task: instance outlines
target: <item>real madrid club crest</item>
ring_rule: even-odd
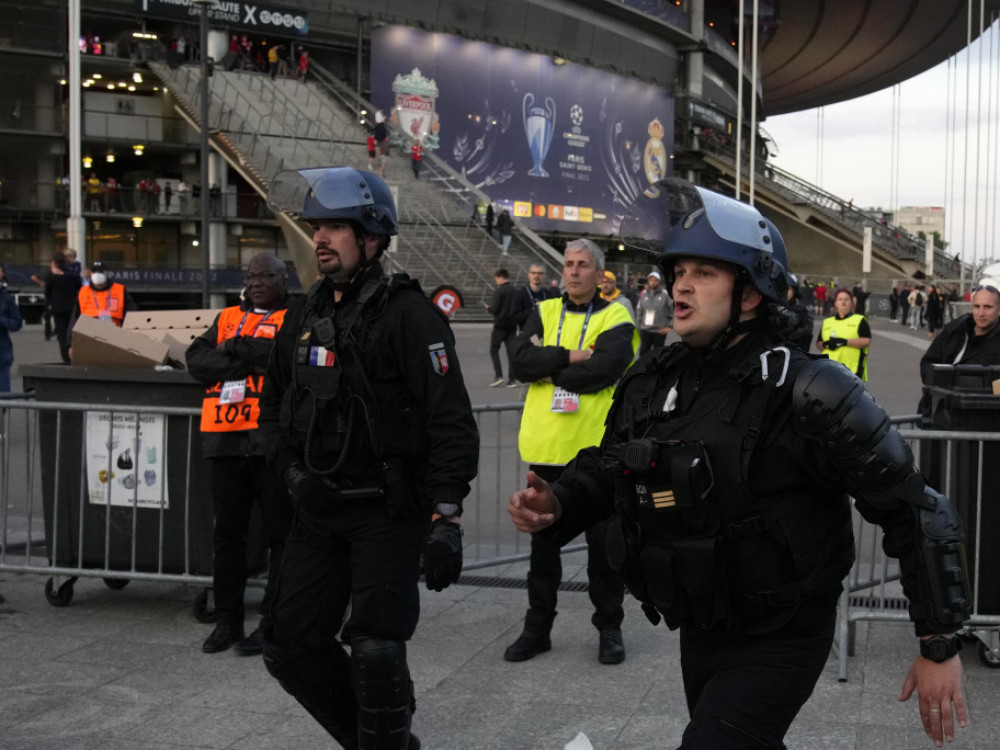
[[[424,148],[429,151],[434,150],[439,146],[439,120],[435,110],[435,105],[439,92],[436,82],[423,76],[418,68],[414,68],[408,76],[397,75],[391,87],[396,96],[394,109],[391,119],[403,132],[408,143],[414,140],[421,142]]]
[[[645,148],[643,161],[645,174],[649,183],[654,185],[666,177],[667,157],[667,152],[663,143],[664,128],[658,118],[654,118],[646,129],[650,137]]]

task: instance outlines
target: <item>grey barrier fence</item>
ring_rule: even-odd
[[[0,401],[0,571],[46,575],[45,594],[57,606],[69,604],[78,577],[100,577],[113,589],[135,580],[190,584],[205,588],[195,601],[195,615],[204,610],[211,581],[212,510],[201,457],[196,454],[200,410],[188,408],[54,403],[17,400]],[[940,490],[955,498],[966,521],[966,544],[973,595],[973,615],[964,636],[978,644],[980,659],[989,666],[1000,666],[1000,584],[988,540],[995,498],[983,476],[1000,469],[1000,433],[915,430],[902,428],[923,470]],[[481,443],[479,472],[466,503],[463,521],[466,572],[491,570],[492,579],[502,586],[507,566],[528,559],[528,541],[507,520],[506,499],[512,490],[524,485],[526,468],[516,446],[522,404],[474,407]],[[857,623],[869,621],[902,622],[908,620],[897,564],[881,550],[881,530],[855,515],[856,561],[845,583],[834,650],[841,680],[846,680]],[[140,469],[141,461],[154,457],[157,446],[178,455],[162,455],[160,466],[170,465],[161,484]],[[586,549],[583,543],[564,547],[566,553]],[[490,585],[490,578],[477,577],[474,583]],[[110,485],[123,487],[116,497]]]
[[[73,586],[80,577],[101,577],[110,588],[124,587],[131,579],[211,586],[212,510],[203,460],[197,453],[200,410],[191,408],[51,403],[12,399],[0,402],[0,571],[48,575],[44,590],[51,604],[64,607],[73,599]],[[504,565],[528,559],[527,540],[507,521],[506,500],[511,490],[523,484],[526,468],[520,460],[516,441],[522,404],[474,407],[482,444],[479,472],[466,503],[463,519],[466,572],[491,568],[498,577]],[[208,602],[201,597],[195,601],[196,615]],[[586,546],[578,543],[565,549],[576,552]],[[152,467],[161,466],[159,483]],[[251,579],[250,584],[260,586],[264,581]]]

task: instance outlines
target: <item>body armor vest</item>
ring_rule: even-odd
[[[676,399],[678,379],[689,359],[686,350],[675,345],[625,377],[610,418],[612,442],[604,451],[613,457],[617,513],[609,533],[609,556],[654,622],[658,612],[672,629],[686,623],[714,632],[766,632],[782,625],[800,600],[837,590],[853,559],[849,505],[846,496],[820,485],[792,465],[766,467],[782,479],[769,483],[766,494],[750,491],[751,461],[762,440],[770,438],[769,426],[784,427],[772,417],[790,413],[791,383],[807,356],[779,348],[732,370],[726,378],[714,378],[681,416],[663,409]]]

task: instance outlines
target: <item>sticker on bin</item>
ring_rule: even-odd
[[[161,462],[165,463],[165,420],[163,415],[88,411],[86,415],[86,436],[87,483],[90,504],[146,508],[169,508],[166,473],[155,468]]]

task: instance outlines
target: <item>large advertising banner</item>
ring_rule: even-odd
[[[595,235],[615,235],[625,208],[653,183],[671,173],[674,103],[669,91],[645,83],[545,56],[400,26],[387,26],[372,32],[372,100],[404,134],[402,146],[408,151],[410,139],[417,138],[513,215],[520,223],[533,229]]]

